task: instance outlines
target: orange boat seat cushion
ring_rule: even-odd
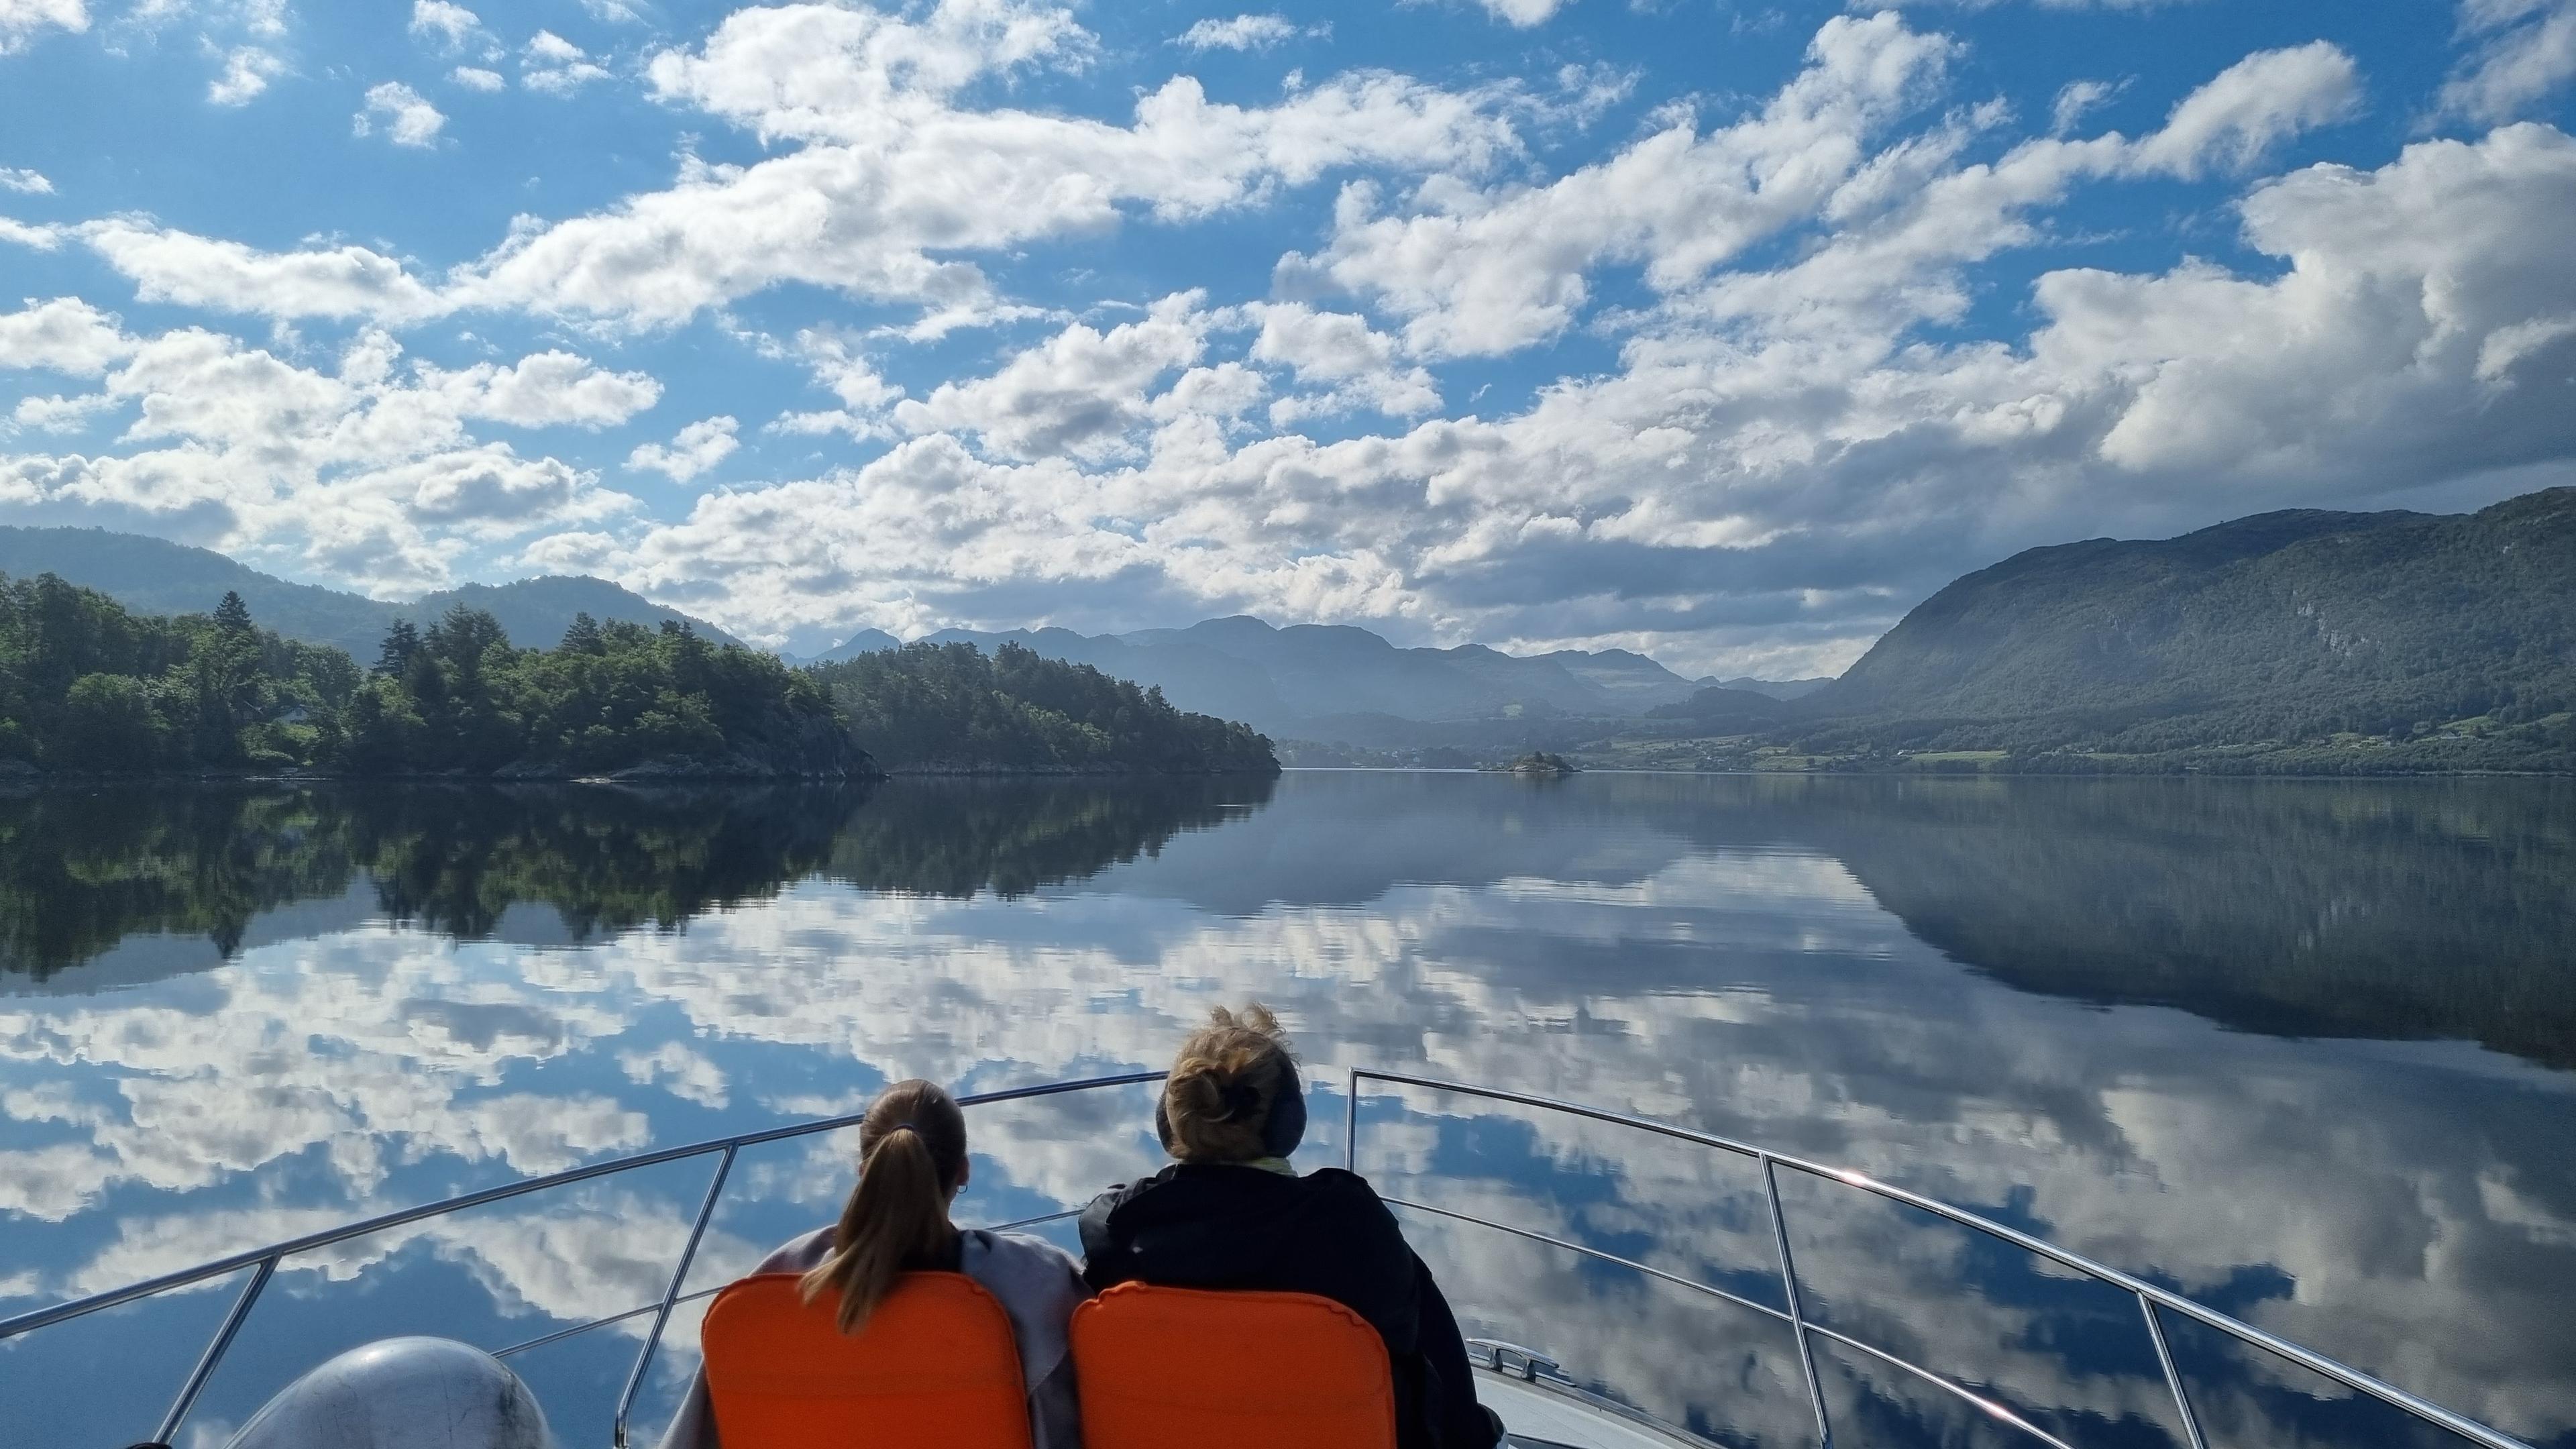
[[[719,1438],[731,1449],[1031,1449],[1026,1390],[1012,1329],[1004,1309],[985,1289],[961,1273],[905,1273],[856,1335],[839,1332],[837,1294],[802,1303],[796,1274],[759,1274],[732,1283],[717,1295],[702,1326],[704,1369]]]
[[[1395,1399],[1387,1352],[1379,1334],[1354,1311],[1327,1298],[1296,1293],[1196,1290],[1128,1283],[1113,1287],[1075,1310],[1069,1332],[1079,1387],[1085,1449],[1395,1449]]]

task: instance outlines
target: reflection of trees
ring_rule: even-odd
[[[38,979],[102,953],[132,934],[157,933],[204,936],[227,955],[238,946],[247,922],[260,911],[344,890],[354,865],[345,842],[307,795],[220,788],[181,790],[116,787],[0,795],[0,973],[25,973]]]
[[[861,888],[961,897],[988,890],[1009,898],[1049,885],[1085,878],[1111,865],[1157,854],[1176,833],[1218,826],[1233,813],[1267,804],[1276,782],[1265,776],[1125,780],[1114,784],[1058,779],[907,781],[879,791],[867,809],[852,815],[833,844],[827,874]]]
[[[363,873],[387,916],[460,938],[489,937],[512,905],[552,906],[575,941],[646,927],[671,930],[696,915],[769,895],[790,882],[821,872],[865,888],[963,896],[989,890],[1011,897],[1157,852],[1177,832],[1214,826],[1231,811],[1268,800],[1268,778],[1163,781],[923,782],[884,787],[639,788],[455,786],[42,790],[0,798],[0,971],[42,977],[93,958],[138,933],[202,936],[229,957],[255,915],[303,900],[340,895]]]
[[[576,941],[645,926],[671,930],[697,914],[773,894],[782,884],[812,872],[828,855],[836,826],[866,799],[857,789],[783,786],[748,789],[408,789],[350,792],[342,797],[351,834],[389,915],[467,939],[490,934],[509,906],[534,902],[554,907]]]

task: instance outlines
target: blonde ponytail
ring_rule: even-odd
[[[908,1261],[944,1254],[956,1236],[947,1212],[950,1196],[963,1179],[967,1153],[962,1112],[946,1092],[933,1083],[916,1079],[895,1084],[879,1096],[862,1121],[859,1178],[838,1224],[834,1253],[800,1280],[803,1299],[809,1303],[829,1292],[839,1293],[837,1321],[843,1333],[857,1333],[891,1289]]]

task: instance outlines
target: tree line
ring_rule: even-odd
[[[769,654],[708,640],[677,620],[651,627],[578,615],[555,648],[516,648],[493,615],[460,604],[426,627],[397,621],[367,667],[337,649],[300,643],[258,626],[237,594],[228,592],[210,615],[146,616],[51,575],[0,581],[0,770],[109,774],[302,771],[368,776],[551,778],[598,776],[871,776],[884,770],[1199,773],[1276,770],[1268,741],[1244,726],[1176,710],[1156,692],[1010,646],[988,658],[970,645],[908,648],[824,668],[793,669]]]

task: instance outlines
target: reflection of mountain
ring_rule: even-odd
[[[1097,785],[1072,782],[928,782],[883,788],[613,789],[590,787],[209,788],[36,791],[0,797],[0,973],[42,980],[127,946],[112,976],[117,984],[211,966],[251,941],[288,934],[300,903],[343,904],[356,892],[374,897],[374,913],[464,939],[520,935],[528,928],[513,907],[550,907],[560,924],[537,935],[564,944],[646,927],[665,930],[820,873],[869,889],[967,897],[986,890],[1012,896],[1156,853],[1178,831],[1205,828],[1268,799],[1272,781],[1261,777]]]
[[[1485,885],[1513,878],[1633,885],[1691,852],[1810,851],[1836,859],[1919,938],[2020,989],[2091,1000],[2172,1005],[2244,1030],[2398,1038],[2464,1037],[2554,1065],[2576,1065],[2576,988],[2563,929],[2576,912],[2576,790],[2563,782],[2482,780],[2361,782],[1625,776],[1599,773],[1541,791],[1514,781],[1431,776],[1304,775],[1271,809],[1177,858],[1136,867],[1122,889],[1174,894],[1211,910],[1256,912],[1268,901],[1361,904],[1402,883]],[[1621,951],[1619,970],[1706,974],[1710,963],[1695,953]],[[1512,970],[1510,943],[1497,943],[1494,968]]]

